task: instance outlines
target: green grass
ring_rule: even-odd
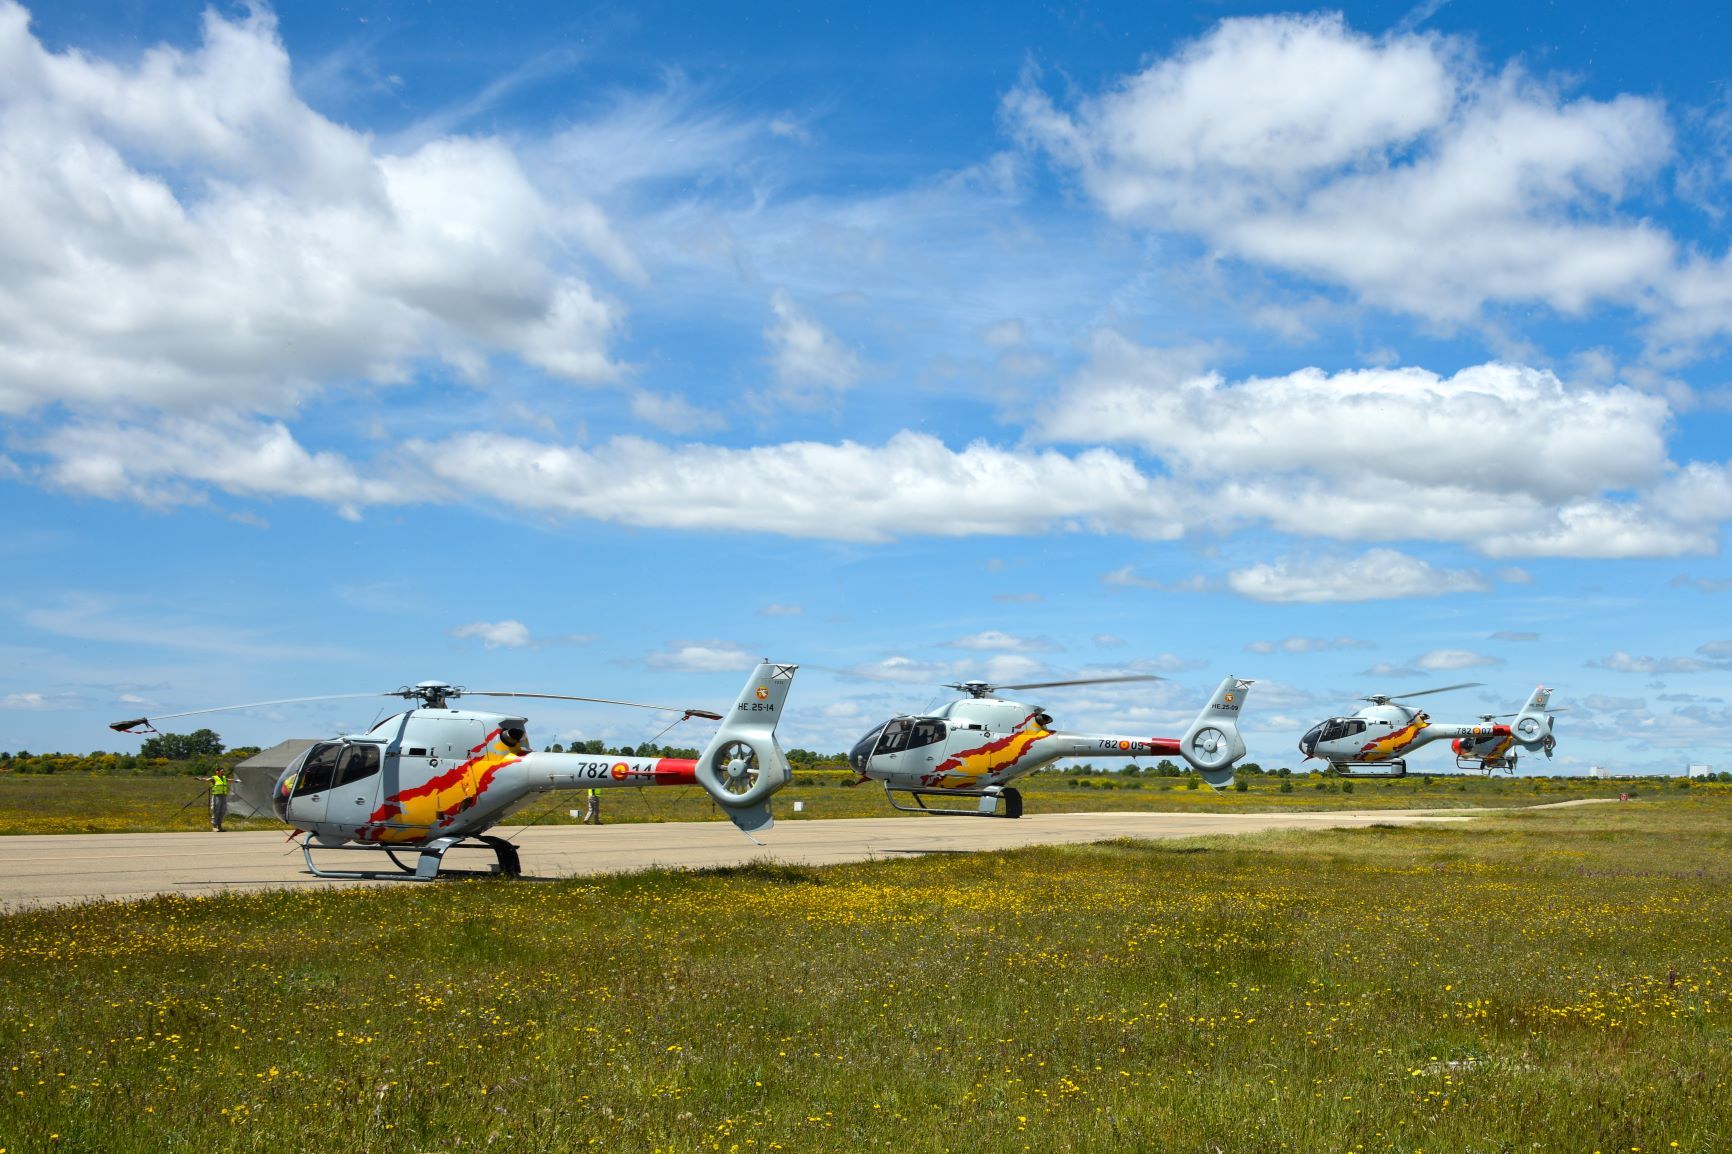
[[[1358,781],[1349,793],[1338,779],[1246,777],[1246,792],[1186,788],[1186,779],[1095,777],[1081,778],[1046,772],[1019,781],[1029,813],[1120,810],[1254,812],[1295,809],[1441,808],[1522,805],[1584,797],[1615,797],[1621,791],[1649,792],[1676,788],[1672,781],[1600,782],[1585,779],[1523,779],[1435,776],[1428,785],[1421,775],[1394,782]],[[0,774],[0,835],[195,830],[209,825],[203,801],[182,807],[202,794],[203,783],[184,776],[145,777],[63,773],[51,775]],[[802,771],[774,801],[777,819],[895,816],[876,783],[845,787],[852,774]],[[721,815],[702,789],[694,787],[613,789],[603,793],[604,819],[611,822],[720,820]],[[583,808],[579,793],[563,793],[536,798],[504,825],[508,829],[527,823],[570,824],[569,810]],[[231,828],[279,828],[274,821],[230,819]],[[1732,785],[1697,785],[1696,790],[1732,791]],[[1290,793],[1279,792],[1283,780],[1293,785]],[[794,801],[803,803],[802,813],[793,812]]]
[[[186,776],[116,776],[97,774],[60,773],[51,775],[0,774],[0,835],[135,832],[209,829],[205,782]],[[233,828],[281,828],[277,822],[260,820],[225,823]]]
[[[1490,816],[1462,826],[1281,834],[923,858],[819,869],[770,867],[545,883],[482,881],[159,900],[23,912],[0,918],[0,1143],[11,1151],[549,1150],[1246,1151],[1723,1151],[1732,1050],[1732,799],[1682,790],[1653,801]]]

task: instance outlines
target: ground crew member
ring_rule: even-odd
[[[211,829],[215,832],[222,832],[228,806],[231,778],[226,770],[218,769],[209,777],[200,779],[209,782],[210,819]]]
[[[582,824],[601,824],[600,807],[600,790],[593,788],[586,790],[587,796],[587,805]]]

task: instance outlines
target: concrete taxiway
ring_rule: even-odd
[[[1034,814],[1015,821],[962,818],[887,818],[781,821],[755,847],[726,822],[535,827],[515,833],[508,827],[496,830],[519,844],[525,876],[551,878],[629,871],[652,867],[696,868],[730,866],[756,861],[817,865],[936,853],[995,851],[1038,844],[1086,843],[1119,838],[1175,838],[1293,829],[1461,823],[1487,811],[1381,811],[1258,813],[1106,813]],[[277,832],[193,833],[30,836],[0,837],[0,909],[236,890],[286,889],[367,883],[321,880],[306,873],[299,847]],[[354,869],[390,868],[381,855],[332,852],[319,859],[322,867]],[[453,851],[447,863],[455,868],[483,867],[493,856],[483,851]]]

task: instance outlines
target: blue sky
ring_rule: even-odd
[[[1066,727],[1176,734],[1223,673],[1258,679],[1246,723],[1253,758],[1290,765],[1299,733],[1364,694],[1482,681],[1431,703],[1441,721],[1518,708],[1536,682],[1557,686],[1561,771],[1732,766],[1732,574],[1720,550],[1732,507],[1726,338],[1732,330],[1732,136],[1724,16],[1710,6],[1357,5],[1304,11],[1255,6],[607,6],[58,4],[0,3],[0,437],[0,560],[0,749],[114,749],[108,719],[217,703],[382,688],[422,679],[714,706],[759,655],[803,663],[784,742],[839,751],[884,715],[942,701],[941,681],[1160,673],[1160,684],[1046,692],[1041,699]],[[373,707],[336,704],[232,714],[216,726],[235,745],[365,725]],[[660,727],[646,714],[551,706],[530,715],[536,740],[644,740]]]

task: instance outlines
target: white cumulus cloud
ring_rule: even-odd
[[[1464,41],[1433,34],[1364,35],[1332,13],[1234,18],[1065,111],[1029,77],[1006,98],[1006,115],[1022,137],[1076,177],[1107,213],[1121,220],[1196,234],[1223,252],[1342,285],[1382,305],[1445,320],[1467,320],[1488,302],[1539,301],[1571,313],[1599,300],[1630,302],[1669,273],[1677,247],[1662,230],[1607,210],[1670,158],[1672,137],[1662,104],[1646,97],[1568,98],[1559,83],[1526,75],[1517,65],[1489,72]]]
[[[578,381],[610,380],[620,372],[608,349],[622,312],[559,255],[582,247],[599,212],[585,203],[554,203],[539,191],[511,146],[496,138],[446,136],[400,154],[311,110],[297,95],[272,13],[257,6],[233,21],[207,10],[201,44],[189,50],[158,46],[123,64],[45,47],[32,35],[24,8],[0,1],[0,265],[0,412],[22,413],[56,402],[79,407],[254,408],[281,413],[332,378],[396,384],[421,360],[441,358],[466,374],[483,375],[488,357],[506,353],[549,373]]]
[[[1460,649],[1435,649],[1413,659],[1411,666],[1426,671],[1444,671],[1505,664],[1504,659]]]
[[[1372,648],[1370,641],[1349,637],[1324,638],[1292,636],[1277,641],[1267,640],[1254,641],[1244,647],[1247,652],[1263,654],[1281,653],[1295,655],[1344,650]]]
[[[663,650],[648,654],[644,660],[651,669],[681,672],[704,673],[750,670],[758,664],[759,657],[738,645],[730,642],[710,640],[706,641],[675,641]]]
[[[1354,602],[1487,591],[1491,584],[1476,571],[1438,569],[1423,560],[1389,549],[1373,549],[1356,558],[1287,558],[1229,572],[1226,583],[1232,591],[1255,600],[1282,603]]]
[[[947,647],[988,652],[1047,652],[1057,648],[1049,639],[1038,637],[1020,637],[998,630],[986,630],[944,642]]]
[[[778,289],[772,296],[771,307],[776,321],[764,332],[771,349],[771,364],[781,387],[777,394],[780,399],[800,408],[815,408],[829,404],[855,384],[862,373],[860,356],[797,306],[785,290]]]
[[[1054,452],[1027,453],[976,443],[956,451],[929,435],[901,432],[884,444],[793,442],[738,449],[707,445],[668,446],[634,438],[617,438],[593,449],[491,433],[475,433],[410,447],[425,469],[447,485],[521,509],[574,514],[620,523],[686,529],[753,531],[836,540],[884,541],[912,531],[935,536],[1036,533],[1072,529],[1169,539],[1183,531],[1163,486],[1114,453],[1097,449],[1070,457]]]
[[[1587,664],[1591,667],[1600,668],[1616,672],[1647,674],[1672,674],[1701,672],[1714,667],[1709,662],[1696,658],[1683,656],[1661,657],[1633,655],[1619,649],[1607,656],[1590,660]]]
[[[1216,528],[1259,522],[1286,533],[1352,540],[1458,540],[1490,556],[1660,556],[1716,550],[1721,522],[1732,515],[1732,482],[1724,465],[1673,462],[1666,446],[1674,416],[1666,400],[1627,387],[1572,384],[1545,370],[1500,361],[1471,366],[1447,377],[1414,366],[1325,373],[1317,368],[1235,381],[1196,368],[1190,352],[1141,347],[1109,329],[1095,335],[1091,357],[1034,435],[1044,441],[1130,443],[1154,455],[1197,491],[1192,501]],[[1526,573],[1508,568],[1502,578],[1521,584]],[[1127,569],[1108,581],[1132,581]]]
[[[487,648],[521,648],[531,644],[532,639],[528,629],[523,623],[515,620],[504,620],[495,622],[477,621],[463,625],[451,630],[452,636],[460,638],[472,638],[481,640]]]
[[[304,498],[332,505],[351,518],[367,505],[397,503],[408,498],[408,492],[390,480],[366,476],[339,453],[308,451],[282,422],[200,418],[170,414],[132,425],[93,419],[66,425],[36,446],[48,458],[41,473],[48,483],[74,492],[111,499],[123,498],[154,506],[204,503],[207,486],[238,496]]]

